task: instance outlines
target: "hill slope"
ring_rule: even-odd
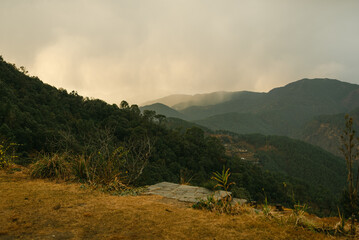
[[[159,103],[155,103],[155,104],[143,106],[144,107],[140,107],[141,111],[147,110],[151,110],[156,112],[157,114],[161,114],[167,116],[165,117],[180,118],[186,120],[187,118],[185,115],[163,104]]]
[[[307,122],[304,127],[302,131],[298,137],[311,144],[319,146],[336,155],[343,156],[338,147],[341,146],[340,136],[342,135],[345,126],[344,113],[339,114],[329,115],[323,115],[316,117],[312,120]],[[359,108],[358,108],[348,113],[353,119],[353,125],[354,129],[359,130]]]
[[[241,158],[244,158],[250,161],[255,161],[266,170],[283,174],[300,180],[313,186],[324,187],[329,190],[332,194],[336,195],[342,191],[346,181],[346,166],[344,160],[329,153],[320,148],[299,140],[291,139],[287,137],[277,136],[266,136],[258,134],[250,134],[244,135],[230,134],[230,135],[218,133],[219,137],[225,145],[228,152],[232,155],[234,154]]]
[[[232,100],[215,105],[201,106],[192,106],[181,111],[187,118],[197,123],[213,130],[217,130],[221,129],[243,134],[246,133],[256,133],[282,135],[302,139],[312,144],[320,146],[329,151],[338,155],[338,137],[344,125],[342,120],[345,113],[352,111],[359,106],[359,85],[347,83],[331,79],[304,79],[289,84],[283,87],[274,89],[267,93],[245,93]],[[320,115],[338,115],[332,117],[337,119],[335,125],[325,123],[333,120],[325,120]],[[334,142],[332,134],[336,136]]]
[[[34,180],[21,173],[9,174],[0,171],[0,210],[2,208],[0,238],[6,239],[152,239],[273,239],[273,235],[277,239],[333,239],[324,234],[300,228],[287,224],[278,224],[274,221],[269,221],[260,215],[249,212],[234,216],[213,213],[205,211],[192,209],[185,204],[158,196],[112,196],[80,187],[80,184],[65,184],[50,182],[46,180]],[[316,218],[318,225],[329,224],[334,225],[336,220],[332,221]]]
[[[200,100],[195,100],[195,97],[191,100],[186,99],[186,101],[170,107],[181,109],[179,111],[183,116],[176,115],[183,119],[190,120],[214,130],[220,129],[232,131],[238,133],[253,133],[274,134],[295,137],[299,135],[305,123],[311,121],[314,117],[325,114],[337,114],[351,111],[359,106],[359,85],[339,81],[331,79],[302,79],[282,87],[276,88],[266,93],[244,92],[222,93],[221,92],[202,95],[198,95]],[[218,101],[220,95],[224,101]]]

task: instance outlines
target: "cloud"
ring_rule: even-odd
[[[100,1],[96,0],[56,1],[18,1],[2,0],[0,11],[0,28],[7,38],[0,38],[0,48],[5,59],[27,67],[31,74],[39,76],[44,82],[78,92],[87,96],[101,98],[111,103],[118,103],[124,98],[133,104],[175,93],[187,93],[192,94],[225,90],[229,91],[242,90],[265,91],[305,77],[335,77],[344,81],[359,83],[359,71],[355,65],[359,60],[359,31],[355,24],[359,21],[359,3],[355,1],[341,1],[325,0],[311,1],[257,0],[227,1],[223,2],[207,0],[191,1],[167,1],[163,0],[143,1]]]

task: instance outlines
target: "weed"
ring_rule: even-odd
[[[271,210],[271,209],[268,203],[267,197],[265,194],[264,204],[262,205],[263,213],[266,217],[270,217],[269,216],[273,217]]]
[[[202,199],[196,203],[191,206],[195,209],[205,209],[211,211],[213,211],[215,209],[215,205],[218,204],[218,201],[216,201],[213,194],[208,196],[207,197],[206,199]]]
[[[186,169],[181,169],[180,172],[180,184],[183,185],[190,185],[190,183],[194,175],[193,174],[190,170]]]
[[[219,196],[214,200],[217,202],[216,207],[216,211],[223,213],[223,212],[227,213],[231,213],[232,211],[232,206],[231,204],[232,200],[232,196],[228,192],[230,186],[236,184],[233,182],[229,182],[229,178],[231,174],[229,171],[230,169],[225,170],[224,166],[223,169],[221,173],[217,172],[213,172],[213,176],[210,178],[218,183],[214,186],[214,188],[218,187],[222,188],[225,192],[225,197]]]
[[[229,167],[225,172],[225,168],[223,166],[223,169],[221,173],[217,172],[213,172],[213,176],[210,178],[212,179],[216,181],[217,181],[217,185],[213,188],[219,187],[223,188],[224,191],[228,192],[228,190],[230,186],[236,184],[233,182],[229,182],[229,176],[232,174],[228,172],[230,171]]]
[[[304,216],[304,215],[308,209],[309,207],[305,204],[301,205],[298,201],[298,204],[295,204],[293,209],[292,211],[292,215],[294,218],[295,225],[298,225],[299,222],[303,220]]]
[[[216,181],[218,183],[213,188],[220,187],[225,191],[225,196],[217,196],[214,194],[207,196],[207,198],[201,200],[193,205],[192,207],[196,209],[204,209],[219,213],[233,214],[237,214],[245,210],[238,203],[232,204],[232,197],[230,193],[228,193],[229,186],[236,184],[233,182],[229,182],[229,175],[230,177],[229,169],[225,170],[223,167],[222,173],[214,172],[211,179]]]
[[[338,213],[339,219],[340,221],[336,224],[335,228],[335,232],[338,233],[342,234],[346,233],[345,228],[346,220],[344,216],[345,215],[341,213],[339,207],[338,208]]]
[[[245,204],[241,205],[237,203],[233,204],[228,202],[229,201],[224,198],[220,199],[217,199],[214,194],[207,196],[207,198],[206,199],[202,199],[196,203],[192,205],[192,208],[197,209],[202,209],[214,212],[219,214],[223,213],[231,215],[236,215],[244,213],[251,213],[253,212],[253,208],[249,207]]]

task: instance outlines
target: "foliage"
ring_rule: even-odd
[[[245,200],[251,201],[252,198],[249,192],[246,188],[242,187],[234,186],[231,188],[232,196],[234,197],[242,199],[247,199]]]
[[[215,199],[213,194],[208,196],[207,197],[206,199],[202,199],[197,202],[191,206],[195,209],[205,209],[211,211],[214,209],[216,204],[218,204],[218,203]]]
[[[345,128],[341,137],[342,145],[340,149],[345,159],[347,167],[347,192],[349,200],[349,209],[351,221],[351,234],[355,236],[355,219],[358,218],[359,212],[358,200],[359,180],[359,165],[355,172],[355,166],[359,158],[359,153],[358,149],[359,145],[359,138],[356,137],[355,132],[353,128],[353,118],[346,114],[345,118],[346,122],[345,124]]]
[[[265,190],[263,190],[265,197],[264,204],[262,206],[263,214],[267,217],[272,216],[271,209],[271,208],[268,203],[267,197],[264,191]]]
[[[44,155],[38,157],[41,158],[35,163],[31,166],[30,171],[30,175],[35,178],[46,178],[61,179],[65,180],[70,178],[72,174],[71,167],[68,156],[65,154],[55,154],[51,155],[47,154],[42,154]]]
[[[15,147],[18,145],[14,143],[9,143],[4,139],[2,140],[0,140],[0,169],[5,169],[11,166],[12,162],[13,163],[17,156],[15,154]]]
[[[243,206],[237,203],[232,203],[228,200],[228,196],[227,196],[223,198],[217,198],[213,195],[209,195],[206,199],[202,199],[192,205],[192,208],[197,209],[201,209],[210,211],[221,214],[224,213],[224,214],[235,215],[243,213],[249,213],[250,211],[248,207],[243,205]]]
[[[304,214],[307,212],[308,208],[307,204],[302,204],[302,206],[299,202],[293,206],[295,207],[293,208],[291,217],[293,217],[295,225],[296,225],[300,224],[304,217]]]
[[[212,188],[220,187],[226,192],[226,196],[216,196],[215,193],[209,196],[205,199],[201,199],[199,202],[195,203],[192,207],[196,209],[205,209],[219,213],[233,214],[237,214],[244,209],[240,207],[240,204],[232,202],[232,196],[228,192],[230,186],[236,184],[233,182],[229,182],[229,175],[230,177],[229,168],[226,171],[224,165],[222,172],[213,172],[211,179],[216,181],[218,183]]]
[[[221,173],[217,172],[213,172],[213,176],[210,178],[212,179],[216,181],[217,181],[217,185],[213,188],[219,187],[223,188],[224,191],[228,192],[229,187],[234,184],[236,183],[232,182],[229,182],[229,176],[232,174],[228,172],[230,171],[229,167],[226,171],[224,167]]]

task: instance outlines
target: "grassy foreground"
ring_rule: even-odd
[[[107,194],[82,188],[80,184],[57,183],[47,180],[32,179],[23,172],[7,173],[0,170],[0,239],[212,239],[332,239],[336,238],[291,225],[282,224],[266,219],[262,214],[246,213],[235,216],[222,215],[207,211],[191,209],[187,204],[157,196],[111,196]]]

